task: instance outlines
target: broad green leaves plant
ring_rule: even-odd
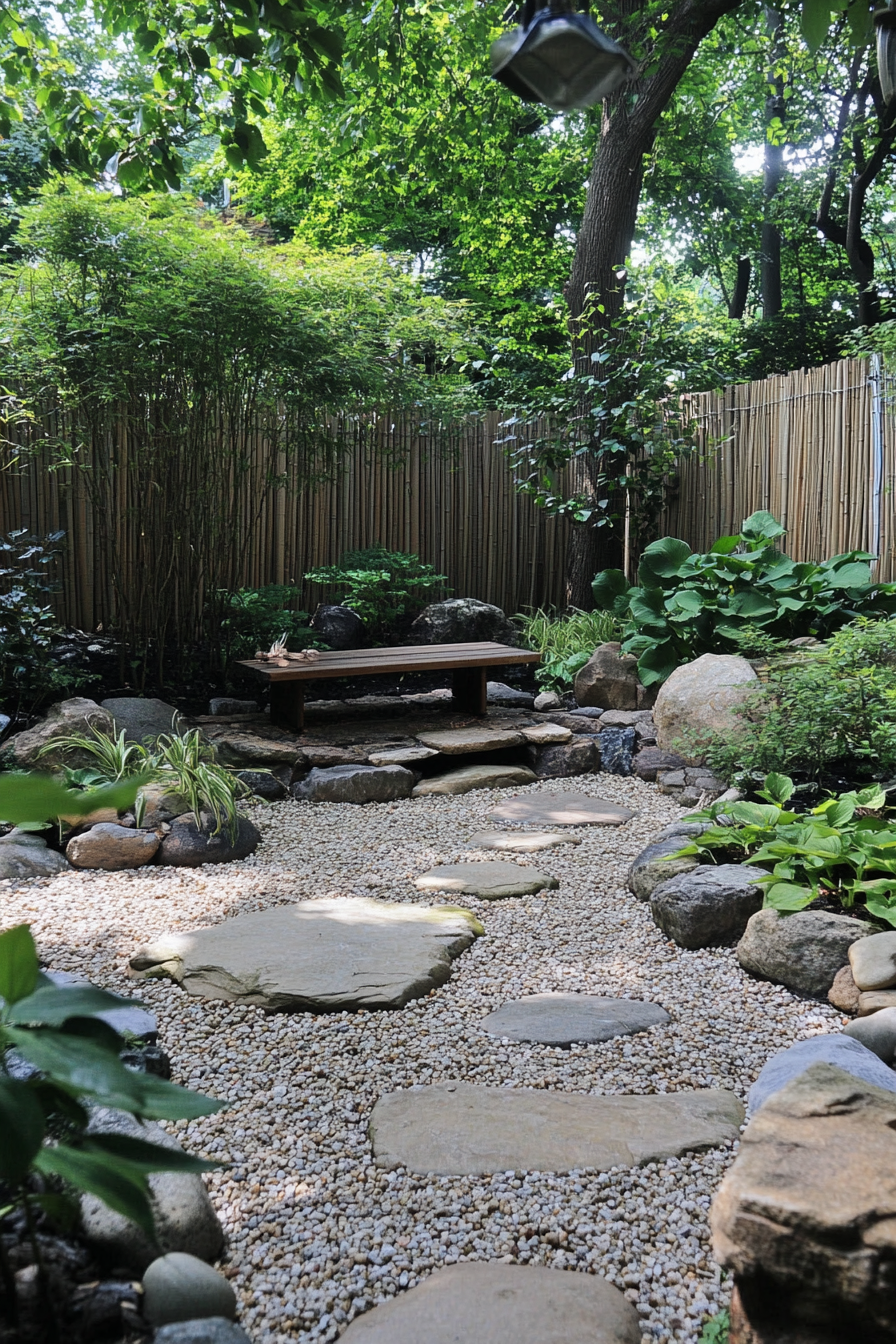
[[[769,773],[759,794],[765,803],[743,802],[716,804],[693,818],[711,822],[710,828],[683,847],[679,855],[709,856],[714,862],[719,853],[741,852],[741,861],[767,870],[756,879],[765,889],[764,906],[787,913],[804,909],[823,896],[838,899],[845,910],[863,905],[873,917],[896,928],[896,825],[878,814],[886,805],[886,794],[877,785],[831,797],[804,815],[787,807],[794,794],[793,780],[783,774]],[[727,824],[716,824],[723,815]]]
[[[707,554],[694,553],[684,541],[667,537],[650,544],[641,555],[637,586],[630,586],[620,570],[606,570],[596,576],[592,586],[597,607],[627,618],[623,651],[637,654],[639,674],[644,685],[661,683],[680,665],[705,653],[739,652],[740,635],[747,624],[782,639],[810,635],[823,638],[857,616],[896,612],[896,584],[874,584],[868,563],[876,557],[864,551],[850,551],[820,563],[794,561],[776,548],[785,530],[768,512],[758,511],[744,521],[740,535],[721,537]]]

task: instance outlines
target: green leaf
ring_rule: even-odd
[[[43,1148],[34,1164],[43,1174],[59,1176],[79,1190],[94,1194],[109,1207],[135,1223],[150,1239],[154,1239],[155,1231],[145,1175],[137,1169],[131,1169],[125,1162],[113,1160],[108,1153],[95,1153],[60,1144]]]
[[[607,569],[596,575],[592,583],[592,590],[597,610],[613,610],[618,598],[628,596],[630,585],[623,572],[617,569]]]
[[[38,981],[39,965],[36,948],[29,926],[23,923],[0,934],[0,996],[10,1005],[31,995]]]
[[[711,548],[710,554],[730,555],[737,548],[740,543],[741,539],[739,535],[720,537]]]
[[[132,1169],[148,1173],[160,1171],[174,1171],[200,1173],[215,1170],[221,1164],[197,1157],[180,1149],[169,1148],[131,1135],[115,1133],[86,1134],[82,1141],[83,1149],[98,1153],[107,1153],[116,1159],[125,1160]]]
[[[84,791],[67,790],[50,775],[7,773],[0,776],[0,818],[11,823],[48,821],[61,817],[83,816],[104,808],[113,808],[120,811],[132,805],[140,788],[151,780],[149,775],[134,776],[124,781],[100,789]]]
[[[792,780],[785,775],[773,772],[766,776],[761,794],[771,802],[782,806],[787,803],[794,793],[794,785]]]
[[[759,592],[751,590],[734,594],[729,604],[731,612],[745,620],[749,621],[764,616],[774,616],[777,612],[777,605]]]
[[[785,529],[769,511],[760,510],[755,512],[746,519],[742,526],[742,536],[754,541],[773,541],[785,534]],[[805,14],[805,3],[802,12]],[[815,0],[810,0],[811,4]]]
[[[786,882],[779,882],[767,889],[764,901],[764,908],[770,908],[785,912],[794,912],[804,909],[816,899],[818,893],[810,888]]]
[[[27,997],[19,1000],[9,1013],[7,1021],[15,1025],[41,1025],[53,1027],[60,1026],[70,1018],[90,1016],[132,1006],[141,1006],[138,1000],[126,999],[90,985],[58,986],[40,987]]]
[[[650,586],[658,578],[670,578],[679,576],[683,565],[692,554],[691,549],[684,541],[674,538],[666,537],[650,544],[642,554],[639,570],[639,583],[643,586]]]
[[[747,802],[734,802],[728,809],[729,814],[741,824],[768,828],[776,827],[788,814],[783,814],[779,806],[772,804],[758,804]]]
[[[0,1179],[16,1186],[23,1180],[40,1148],[45,1132],[44,1115],[33,1089],[26,1083],[12,1078],[0,1077]]]
[[[645,687],[664,682],[679,665],[679,660],[670,641],[656,644],[641,655],[638,660],[638,671],[640,680]]]

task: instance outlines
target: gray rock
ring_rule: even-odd
[[[843,1034],[857,1040],[885,1063],[892,1064],[896,1055],[896,1008],[888,1007],[868,1016],[853,1021],[844,1028]]]
[[[491,641],[517,647],[519,638],[517,629],[500,608],[471,598],[456,598],[428,606],[411,624],[408,642],[412,644],[431,644]]]
[[[138,868],[151,861],[159,848],[159,836],[152,830],[139,830],[110,823],[100,823],[70,839],[66,847],[66,856],[76,868],[116,871]]]
[[[622,654],[620,642],[612,641],[600,645],[576,676],[574,684],[575,699],[580,707],[600,707],[602,711],[615,710],[634,710],[650,707],[656,691],[642,686],[637,671],[637,660],[632,654]]]
[[[409,797],[414,787],[415,780],[412,772],[399,765],[374,766],[360,765],[339,765],[329,768],[313,768],[306,777],[292,786],[291,792],[295,798],[316,802],[331,802],[361,804],[372,802],[387,802]]]
[[[539,825],[543,826],[622,825],[636,814],[607,800],[573,792],[559,792],[516,796],[495,808],[487,815],[490,821]]]
[[[551,722],[543,722],[530,727],[523,727],[522,731],[525,739],[530,745],[541,746],[552,745],[569,742],[573,736],[571,730],[561,725]]]
[[[137,809],[140,814],[141,828],[154,829],[182,814],[189,808],[189,802],[185,796],[172,791],[165,785],[151,782],[140,789],[137,799]]]
[[[684,744],[686,733],[730,735],[742,731],[744,726],[740,714],[750,696],[760,685],[756,672],[745,658],[733,655],[706,654],[676,669],[660,688],[654,709],[658,745],[664,749],[680,752],[692,764],[700,758],[689,751]]]
[[[536,775],[527,767],[508,765],[471,765],[422,780],[413,788],[412,797],[419,797],[431,795],[460,795],[474,790],[516,787],[535,782]]]
[[[896,929],[874,934],[849,947],[849,960],[855,984],[861,992],[889,989],[896,984]]]
[[[581,711],[570,711],[557,710],[549,712],[550,723],[568,728],[574,734],[589,737],[595,737],[599,731],[599,723],[596,718],[585,714]]]
[[[751,917],[762,908],[763,890],[755,884],[756,870],[744,865],[726,864],[717,866],[704,865],[666,880],[654,889],[650,897],[651,914],[657,926],[679,946],[690,949],[726,944],[742,936]]]
[[[48,848],[47,842],[37,835],[14,831],[4,837],[0,847],[0,879],[11,880],[26,880],[31,878],[52,876],[61,871],[68,871],[71,866],[63,854]]]
[[[601,770],[606,773],[626,777],[632,774],[632,764],[636,735],[634,727],[602,727],[599,737],[599,746]]]
[[[800,993],[821,998],[827,995],[839,970],[847,960],[851,945],[871,933],[869,927],[848,916],[808,910],[784,915],[773,909],[765,909],[752,916],[737,948],[737,960],[745,970]]]
[[[188,1250],[193,1255],[210,1262],[219,1256],[224,1244],[224,1235],[200,1175],[180,1172],[156,1172],[147,1176],[156,1234],[154,1243],[131,1221],[110,1208],[95,1196],[87,1194],[80,1197],[81,1223],[85,1238],[95,1253],[108,1263],[125,1266],[140,1273],[162,1253]],[[124,1134],[182,1152],[176,1139],[152,1122],[140,1122],[126,1113],[106,1108],[92,1110],[88,1132]]]
[[[435,749],[420,745],[410,745],[401,747],[389,748],[372,752],[367,757],[368,762],[372,765],[378,766],[394,764],[401,765],[414,765],[421,761],[431,758],[439,754]]]
[[[336,898],[279,906],[229,919],[210,928],[173,934],[137,951],[129,963],[137,978],[170,976],[189,993],[206,998],[260,1005],[274,1011],[325,1011],[358,1008],[398,1008],[449,980],[453,961],[483,930],[471,912],[446,905],[428,907],[366,899]]]
[[[170,1324],[157,1329],[153,1335],[152,1344],[251,1344],[250,1338],[239,1325],[222,1317],[210,1317],[204,1319],[185,1321]]]
[[[557,847],[564,844],[581,844],[581,838],[566,834],[547,832],[534,832],[480,831],[471,836],[467,842],[469,849],[482,849],[523,853],[533,853]]]
[[[206,736],[215,749],[217,759],[221,764],[249,768],[261,768],[294,767],[301,758],[301,751],[295,737],[273,727],[260,726],[253,730],[206,725]]]
[[[858,1017],[865,1017],[896,1006],[896,990],[886,990],[884,991],[867,991],[858,993]]]
[[[647,901],[656,887],[671,878],[698,867],[698,859],[694,856],[673,858],[687,842],[688,836],[678,835],[655,841],[640,852],[633,862],[629,872],[627,884],[631,892],[640,900]]]
[[[509,686],[500,682],[488,681],[487,686],[487,703],[501,707],[528,710],[533,709],[535,698],[533,694]]]
[[[251,770],[237,771],[236,777],[250,789],[252,794],[267,801],[278,801],[287,796],[287,788],[283,781],[269,771]]]
[[[601,720],[606,711],[599,707],[595,706],[579,706],[569,711],[570,715],[577,718],[584,718],[597,720]]]
[[[619,1290],[602,1277],[535,1266],[480,1262],[456,1264],[438,1270],[416,1286],[355,1319],[342,1337],[346,1344],[469,1344],[641,1344],[641,1329],[636,1311]]]
[[[660,831],[656,838],[656,842],[675,837],[693,837],[701,834],[711,827],[712,823],[708,822],[697,822],[683,819],[668,825]]]
[[[261,835],[257,827],[245,817],[239,817],[235,837],[232,839],[225,823],[217,834],[213,833],[213,824],[204,815],[202,829],[198,828],[192,813],[186,813],[171,822],[171,831],[162,838],[156,858],[159,865],[195,868],[205,864],[218,864],[244,859],[254,852],[261,840]]]
[[[420,891],[446,891],[461,894],[470,894],[488,900],[536,894],[540,891],[559,888],[557,879],[530,867],[524,867],[505,861],[496,860],[440,865],[423,874],[415,880],[414,886]]]
[[[171,1252],[154,1260],[145,1271],[143,1278],[143,1314],[150,1325],[161,1326],[171,1323],[213,1317],[235,1320],[237,1305],[234,1289],[224,1276],[196,1256],[182,1252]]]
[[[642,747],[634,756],[632,762],[632,772],[637,776],[647,782],[655,782],[659,773],[663,773],[681,768],[685,763],[682,757],[675,753],[666,751],[654,746],[647,745]]]
[[[751,1114],[756,1114],[774,1094],[816,1064],[832,1065],[865,1082],[892,1092],[896,1092],[896,1073],[880,1060],[878,1056],[859,1041],[846,1034],[830,1034],[810,1038],[797,1043],[768,1060],[749,1091],[748,1104]]]
[[[850,966],[846,965],[839,970],[836,975],[827,996],[830,1003],[842,1012],[854,1016],[858,1013],[861,995],[859,990],[855,983]]]
[[[53,739],[71,734],[90,735],[92,729],[112,737],[113,726],[112,717],[94,701],[86,698],[75,697],[52,705],[47,711],[45,718],[33,727],[10,737],[4,745],[4,750],[10,752],[17,768],[37,768],[44,771],[60,770],[65,764],[75,769],[95,765],[95,759],[85,751],[77,749],[54,749],[44,754],[44,750]]]
[[[222,717],[259,713],[259,706],[255,700],[248,700],[229,697],[215,697],[209,702],[208,711],[211,716]]]
[[[116,734],[124,730],[127,741],[143,742],[145,738],[153,738],[163,734],[177,734],[180,714],[175,707],[159,699],[135,697],[114,697],[100,702],[102,708],[112,715]]]
[[[534,708],[537,712],[547,712],[556,709],[560,709],[563,703],[560,696],[556,692],[550,691],[545,691],[540,693],[535,697]]]
[[[636,1166],[726,1144],[736,1138],[745,1111],[734,1093],[718,1090],[634,1096],[598,1096],[450,1082],[412,1088],[382,1096],[372,1110],[370,1130],[376,1164],[387,1169],[406,1167],[410,1172],[444,1175],[476,1175],[511,1170],[563,1172],[584,1167],[607,1170],[615,1166]]]
[[[91,1014],[105,1022],[121,1035],[130,1035],[150,1044],[156,1042],[158,1038],[157,1018],[146,1006],[132,1004],[125,1007]],[[92,983],[83,977],[65,972],[49,972],[43,972],[53,984],[59,986],[87,985]]]
[[[482,1020],[481,1026],[491,1034],[523,1042],[534,1042],[555,1046],[568,1046],[574,1043],[602,1042],[622,1035],[631,1035],[668,1022],[670,1016],[656,1004],[636,1000],[603,998],[585,994],[546,993],[531,996],[505,1004]]]
[[[357,613],[348,607],[336,604],[319,604],[311,619],[311,626],[320,637],[332,650],[351,650],[363,648],[367,642],[367,633],[363,621]]]
[[[599,767],[600,757],[596,744],[592,738],[580,735],[565,743],[548,745],[528,745],[526,754],[529,763],[537,778],[564,778],[596,771]]]
[[[417,739],[422,745],[445,755],[458,755],[494,751],[517,747],[524,744],[525,740],[522,731],[506,730],[496,730],[486,725],[447,730],[427,731],[418,734]]]

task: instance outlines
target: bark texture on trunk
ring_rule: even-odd
[[[771,214],[771,204],[780,187],[785,171],[783,148],[776,125],[783,122],[785,114],[784,83],[777,71],[777,59],[783,38],[783,20],[780,11],[765,9],[766,30],[772,41],[772,63],[768,73],[769,94],[765,109],[766,131],[763,173],[763,220],[761,232],[760,278],[763,320],[768,320],[778,316],[782,308],[781,252],[781,233]]]

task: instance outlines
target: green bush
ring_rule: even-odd
[[[838,772],[854,777],[877,778],[896,769],[896,620],[863,620],[840,630],[824,647],[806,650],[771,665],[768,683],[756,691],[743,707],[740,732],[689,738],[688,746],[726,780],[739,783],[741,777],[776,771],[802,774],[819,783],[827,773]]]
[[[36,1207],[65,1227],[77,1222],[78,1206],[66,1193],[69,1189],[91,1193],[154,1237],[154,1224],[146,1176],[155,1171],[202,1172],[216,1165],[126,1134],[88,1134],[91,1104],[121,1109],[141,1119],[194,1118],[221,1110],[222,1103],[124,1066],[119,1057],[126,1041],[98,1016],[132,1002],[89,985],[57,986],[41,972],[30,927],[20,924],[0,934],[0,1184],[13,1205],[22,1207],[35,1249],[43,1304],[51,1316],[53,1291],[36,1244],[34,1213]],[[104,805],[130,806],[142,781],[138,778],[109,790],[70,792],[48,777],[8,774],[0,778],[0,815],[18,823],[31,824],[62,815],[85,815]],[[11,1049],[38,1072],[27,1080],[11,1077],[5,1061]],[[0,1273],[5,1300],[15,1301],[12,1274],[0,1247]]]
[[[309,613],[292,608],[297,599],[297,587],[291,584],[270,584],[257,589],[241,588],[235,591],[219,593],[221,616],[220,622],[222,661],[225,668],[233,659],[252,658],[257,650],[268,648],[281,637],[291,651],[320,646],[309,624]]]
[[[836,898],[845,910],[862,904],[872,917],[896,928],[896,825],[877,814],[886,806],[886,794],[876,786],[830,798],[804,815],[785,807],[794,794],[794,782],[784,774],[770,773],[758,795],[767,802],[718,803],[694,817],[715,823],[722,813],[727,824],[714,824],[682,848],[678,855],[723,857],[769,869],[757,876],[757,883],[765,886],[764,907],[787,912],[802,910],[821,897]]]
[[[320,567],[305,574],[306,581],[335,588],[339,595],[335,600],[358,613],[373,639],[381,638],[399,623],[420,610],[435,598],[451,591],[446,586],[446,576],[436,573],[433,567],[420,561],[418,556],[375,547],[364,551],[345,552],[337,565]]]
[[[809,635],[823,638],[859,615],[890,614],[896,610],[896,584],[874,584],[868,563],[876,557],[864,551],[845,552],[822,563],[797,562],[779,552],[776,543],[785,533],[770,513],[758,511],[744,521],[740,535],[721,537],[707,554],[694,553],[684,541],[666,537],[648,546],[642,554],[636,588],[630,585],[620,570],[606,570],[596,576],[592,587],[598,607],[626,618],[624,651],[637,654],[640,679],[645,686],[663,682],[679,666],[705,653],[739,652],[746,625],[780,640]]]
[[[11,715],[33,712],[44,702],[71,693],[83,680],[78,674],[60,665],[52,651],[60,629],[49,600],[56,587],[49,576],[58,553],[52,548],[64,534],[60,532],[40,540],[21,529],[0,537],[0,706]]]
[[[536,673],[536,680],[543,688],[560,691],[568,689],[572,684],[576,674],[600,644],[621,638],[622,621],[606,611],[588,612],[573,608],[567,615],[552,614],[541,609],[530,614],[516,618],[520,626],[524,646],[542,653],[542,661]]]

